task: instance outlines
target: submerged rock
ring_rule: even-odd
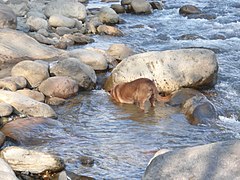
[[[35,174],[41,173],[45,171],[56,172],[58,172],[64,169],[64,161],[59,158],[58,157],[48,153],[45,153],[32,150],[28,150],[20,147],[12,146],[8,147],[1,151],[1,155],[4,160],[11,166],[14,171],[26,171]]]
[[[213,51],[205,49],[197,49],[185,49],[173,50],[149,52],[134,55],[127,58],[120,62],[112,72],[105,85],[105,89],[108,90],[117,84],[124,82],[128,82],[134,80],[138,78],[145,77],[154,80],[157,87],[160,92],[172,92],[177,90],[183,87],[198,88],[208,88],[214,86],[216,83],[217,77],[218,65],[215,53]]]
[[[148,166],[142,179],[145,180],[171,179],[209,179],[213,180],[226,179],[240,179],[240,172],[238,167],[240,167],[240,163],[239,159],[240,153],[240,140],[233,140],[229,141],[220,142],[204,145],[192,147],[182,149],[168,152],[164,154],[158,156],[153,159]]]

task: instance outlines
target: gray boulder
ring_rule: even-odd
[[[17,17],[16,15],[11,8],[6,5],[2,4],[0,6],[0,28],[7,28],[16,29],[17,25]]]
[[[213,51],[205,49],[197,49],[185,49],[162,51],[148,52],[134,55],[127,58],[120,62],[112,72],[105,85],[105,89],[108,90],[117,84],[124,82],[128,82],[136,79],[141,77],[145,77],[154,80],[157,87],[160,92],[172,92],[177,90],[183,87],[198,88],[208,88],[214,86],[216,83],[217,77],[218,65],[215,53]]]
[[[186,148],[178,150],[168,152],[164,154],[158,156],[153,159],[148,166],[142,179],[144,180],[177,179],[185,180],[194,179],[203,179],[201,180],[209,179],[213,180],[226,179],[240,179],[240,170],[239,172],[240,163],[239,159],[240,155],[240,140],[234,140],[230,141],[220,142],[210,144],[193,147]]]
[[[31,98],[35,100],[40,102],[44,102],[45,101],[45,97],[43,93],[40,92],[35,90],[25,89],[20,89],[22,90],[17,90],[16,92]]]
[[[47,20],[43,19],[44,18],[31,16],[27,19],[26,23],[30,28],[30,30],[35,31],[37,31],[41,29],[48,29],[48,24]]]
[[[95,70],[106,70],[108,66],[108,64],[106,58],[102,53],[86,49],[75,49],[70,51],[69,51],[68,55],[71,57],[73,57],[79,59],[84,63],[90,66]]]

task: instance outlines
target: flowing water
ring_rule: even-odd
[[[240,4],[239,0],[198,0],[194,1],[190,0],[166,0],[164,10],[160,11],[155,11],[150,15],[142,15],[124,14],[120,17],[126,22],[117,26],[124,32],[124,37],[115,37],[94,35],[95,42],[86,46],[107,49],[112,43],[122,43],[126,44],[137,52],[197,47],[208,48],[214,50],[217,56],[219,67],[219,77],[217,85],[209,92],[214,92],[215,96],[210,98],[216,107],[219,114],[219,119],[216,127],[200,126],[194,126],[190,125],[182,114],[176,109],[159,105],[155,109],[149,108],[146,113],[140,112],[138,108],[132,105],[120,105],[113,102],[105,91],[100,89],[89,92],[81,92],[80,95],[72,99],[66,104],[55,109],[59,115],[58,121],[61,122],[58,128],[48,129],[41,134],[38,138],[48,139],[42,144],[28,145],[32,148],[54,153],[63,158],[66,164],[66,169],[78,174],[90,176],[99,179],[141,179],[148,163],[156,150],[169,148],[173,149],[187,147],[219,141],[240,138],[240,103],[239,99],[240,95],[240,14]],[[186,4],[190,4],[195,5],[205,12],[216,15],[216,19],[209,20],[203,19],[190,19],[180,16],[178,12],[180,7]],[[82,166],[79,158],[83,156],[94,158],[94,166]],[[203,37],[195,40],[179,40],[179,36],[192,34]],[[89,2],[88,7],[99,7],[109,5],[95,0]]]

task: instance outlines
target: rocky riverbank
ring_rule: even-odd
[[[119,13],[149,14],[153,13],[153,9],[161,10],[165,5],[161,2],[150,2],[143,0],[122,1],[107,7],[92,9],[87,8],[87,2],[83,0],[79,1],[75,0],[67,1],[62,0],[46,1],[29,1],[25,0],[17,1],[0,1],[0,114],[1,120],[0,143],[2,147],[0,163],[1,168],[0,177],[11,179],[17,179],[15,172],[19,178],[40,178],[51,179],[55,178],[66,179],[69,174],[64,171],[65,166],[62,159],[51,154],[31,150],[14,146],[7,147],[6,143],[9,138],[16,143],[26,142],[29,137],[23,136],[21,132],[31,132],[34,127],[47,125],[58,126],[57,120],[58,115],[52,107],[62,104],[83,91],[92,91],[97,85],[107,91],[117,84],[123,82],[128,82],[141,77],[153,79],[160,93],[173,95],[168,105],[179,107],[181,113],[185,114],[190,124],[196,125],[200,124],[215,125],[217,120],[217,111],[212,102],[200,91],[214,87],[217,83],[218,65],[216,54],[211,50],[198,48],[138,53],[124,44],[113,44],[106,48],[108,50],[89,48],[81,48],[70,50],[68,48],[75,45],[80,45],[95,42],[91,35],[96,34],[112,36],[124,36],[124,31],[119,29],[117,25],[125,20],[120,18]],[[178,11],[182,15],[191,18],[203,18],[210,19],[215,17],[203,13],[195,6],[184,6]],[[98,72],[112,73],[100,82]],[[233,177],[239,177],[238,173]],[[156,175],[148,175],[151,177]]]

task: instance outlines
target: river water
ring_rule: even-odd
[[[240,138],[240,64],[240,4],[239,0],[199,0],[195,1],[189,0],[166,0],[164,10],[156,11],[150,15],[142,15],[124,14],[120,17],[126,22],[117,26],[124,32],[124,37],[115,37],[94,35],[95,42],[86,46],[104,49],[108,49],[109,45],[115,43],[122,43],[126,44],[137,52],[197,47],[208,48],[212,49],[216,53],[219,65],[219,76],[217,84],[214,89],[207,91],[216,95],[209,97],[216,107],[219,114],[219,119],[216,127],[202,126],[194,126],[190,125],[182,114],[172,107],[167,107],[160,105],[153,109],[149,108],[145,113],[139,111],[139,109],[132,105],[120,105],[113,102],[105,91],[99,88],[90,92],[81,92],[80,95],[70,100],[65,105],[55,108],[59,116],[58,120],[61,124],[58,128],[48,129],[42,132],[42,138],[48,139],[45,143],[41,144],[28,145],[32,148],[53,153],[58,155],[63,158],[66,164],[66,169],[78,174],[89,176],[98,179],[141,179],[145,169],[154,152],[160,149],[173,149],[187,147],[219,141]],[[178,12],[180,7],[186,4],[190,4],[195,5],[205,12],[216,15],[216,19],[209,20],[203,19],[190,19],[180,16]],[[80,160],[83,155],[94,159],[94,165],[90,166],[85,166],[81,165]],[[195,40],[179,40],[180,36],[188,34],[192,34],[203,37]],[[89,8],[105,6],[110,5],[94,0],[88,4]]]

